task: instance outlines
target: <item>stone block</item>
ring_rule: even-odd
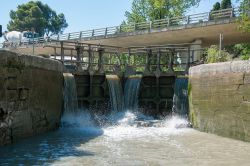
[[[0,145],[4,145],[20,139],[49,131],[58,128],[58,124],[60,123],[61,111],[62,111],[63,83],[62,75],[63,65],[57,61],[35,56],[21,55],[14,53],[0,50],[0,102],[0,109],[3,109],[6,114],[5,118],[0,118]]]
[[[245,141],[250,141],[250,73],[250,61],[235,61],[231,62],[201,65],[190,68],[189,84],[190,84],[189,96],[190,114],[190,119],[194,127],[202,131],[214,133],[223,136],[238,139]]]

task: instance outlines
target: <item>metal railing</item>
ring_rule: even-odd
[[[86,39],[97,38],[97,37],[102,38],[106,38],[121,34],[147,30],[150,32],[154,29],[160,29],[172,27],[176,27],[185,25],[201,23],[207,22],[209,21],[220,20],[237,17],[241,14],[239,8],[230,8],[221,10],[202,13],[185,16],[169,18],[151,21],[138,23],[129,24],[117,26],[102,28],[71,33],[67,33],[58,35],[53,35],[47,38],[46,39],[42,37],[33,39],[27,39],[23,40],[16,46],[15,44],[6,42],[3,45],[4,48],[10,46],[15,47],[26,46],[34,44],[39,44],[44,43],[55,40],[60,41],[65,41],[74,40],[78,41]]]
[[[123,33],[134,32],[136,31],[147,30],[151,31],[153,29],[158,29],[177,26],[181,26],[191,24],[206,22],[214,20],[225,19],[231,18],[240,16],[239,15],[239,8],[228,8],[230,9],[225,9],[221,10],[202,13],[185,16],[169,18],[151,21],[145,22],[128,24],[124,25],[109,27],[84,31],[69,33],[59,35],[55,35],[50,38],[61,41],[66,40],[81,40],[86,38],[90,38],[101,37],[106,38],[110,36],[117,35]]]
[[[123,72],[132,71],[136,73],[159,74],[174,73],[178,72],[187,73],[189,67],[201,63],[197,58],[196,54],[200,54],[204,49],[191,49],[191,45],[190,43],[162,45],[157,45],[145,47],[141,46],[125,48],[103,45],[83,43],[80,43],[76,41],[61,41],[59,42],[50,44],[44,46],[46,47],[55,48],[53,49],[55,52],[51,58],[61,61],[70,72],[78,72],[101,73],[117,73]]]

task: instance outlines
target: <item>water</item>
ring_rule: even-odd
[[[123,93],[121,83],[119,77],[115,75],[106,75],[106,78],[108,82],[109,86],[109,91],[111,98],[112,113],[113,112],[117,112],[124,109],[123,100]]]
[[[128,77],[125,84],[124,93],[124,105],[126,110],[137,110],[138,108],[138,100],[140,84],[141,80],[141,76],[132,76]]]
[[[178,115],[183,117],[187,117],[188,111],[188,90],[187,92],[188,86],[188,79],[186,78],[176,78],[174,88],[173,106],[172,110],[173,114],[174,115]]]
[[[69,73],[65,73],[63,74],[64,78],[64,112],[65,114],[73,112],[77,112],[78,108],[77,92],[76,87],[75,79],[73,75]]]
[[[77,94],[76,85],[74,75],[73,75],[69,73],[65,73],[63,74],[64,78],[64,94],[63,92],[64,100],[64,106],[63,115],[61,119],[61,122],[62,126],[67,124],[65,124],[66,121],[70,121],[73,122],[72,119],[76,117],[77,118],[78,109],[78,105]],[[71,124],[73,124],[72,122]]]
[[[103,166],[110,165],[164,165],[183,165],[187,166],[202,165],[208,166],[213,165],[249,165],[250,144],[248,143],[220,137],[215,135],[199,132],[189,128],[189,122],[182,118],[175,116],[159,120],[144,115],[135,110],[124,110],[123,104],[119,99],[123,101],[121,87],[117,77],[108,77],[111,88],[113,103],[116,107],[111,114],[97,117],[93,117],[87,110],[71,111],[69,109],[63,117],[65,123],[69,125],[63,127],[56,131],[44,135],[23,140],[15,144],[0,148],[0,165],[84,165],[88,166],[97,165]],[[132,97],[136,96],[139,84],[139,80],[133,80],[127,83],[128,91],[125,90],[125,97]],[[126,107],[133,109],[137,107],[136,102],[129,102],[124,99]],[[132,100],[137,100],[136,97]]]
[[[117,121],[117,125],[104,127],[98,127],[93,124],[89,115],[84,113],[82,117],[81,123],[78,127],[64,128],[48,134],[24,140],[12,145],[0,148],[0,165],[84,165],[88,166],[97,165],[103,166],[108,165],[174,165],[183,165],[187,166],[202,165],[208,166],[213,165],[248,165],[250,161],[249,155],[250,153],[250,144],[248,143],[234,140],[196,131],[192,129],[183,127],[189,122],[177,117],[166,119],[158,123],[157,126],[147,127],[138,127],[136,124],[137,115],[131,112],[126,112],[125,116]]]

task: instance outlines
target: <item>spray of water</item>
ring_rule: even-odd
[[[72,111],[64,114],[62,118],[63,123],[65,127],[76,127],[81,128],[85,130],[85,132],[96,132],[101,130],[106,137],[119,140],[120,139],[139,137],[150,136],[158,137],[163,135],[176,134],[182,132],[185,128],[189,126],[188,121],[180,118],[176,116],[167,118],[165,119],[157,120],[152,117],[145,115],[138,111],[138,99],[141,77],[137,76],[129,77],[125,83],[124,96],[122,91],[122,87],[118,76],[108,75],[107,77],[111,98],[112,109],[111,114],[105,115],[92,115],[86,110]],[[74,98],[75,94],[74,90],[75,82],[70,78],[67,83],[71,85],[74,89],[67,90],[65,94],[69,96],[68,98]],[[70,99],[65,101],[70,102]],[[74,109],[75,105],[71,108]],[[70,79],[71,83],[68,83]],[[66,104],[67,106],[71,104]]]

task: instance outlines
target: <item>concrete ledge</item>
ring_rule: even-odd
[[[189,73],[190,77],[211,76],[210,75],[220,74],[235,73],[240,73],[244,72],[249,73],[250,71],[250,61],[232,61],[230,62],[218,63],[206,64],[192,67],[189,69]]]
[[[13,58],[17,60],[21,63],[26,66],[34,67],[38,68],[43,69],[54,71],[63,72],[63,64],[59,61],[47,58],[44,58],[40,56],[35,56],[29,55],[19,54],[12,52],[4,50],[0,50],[0,62],[4,63],[9,58]]]

